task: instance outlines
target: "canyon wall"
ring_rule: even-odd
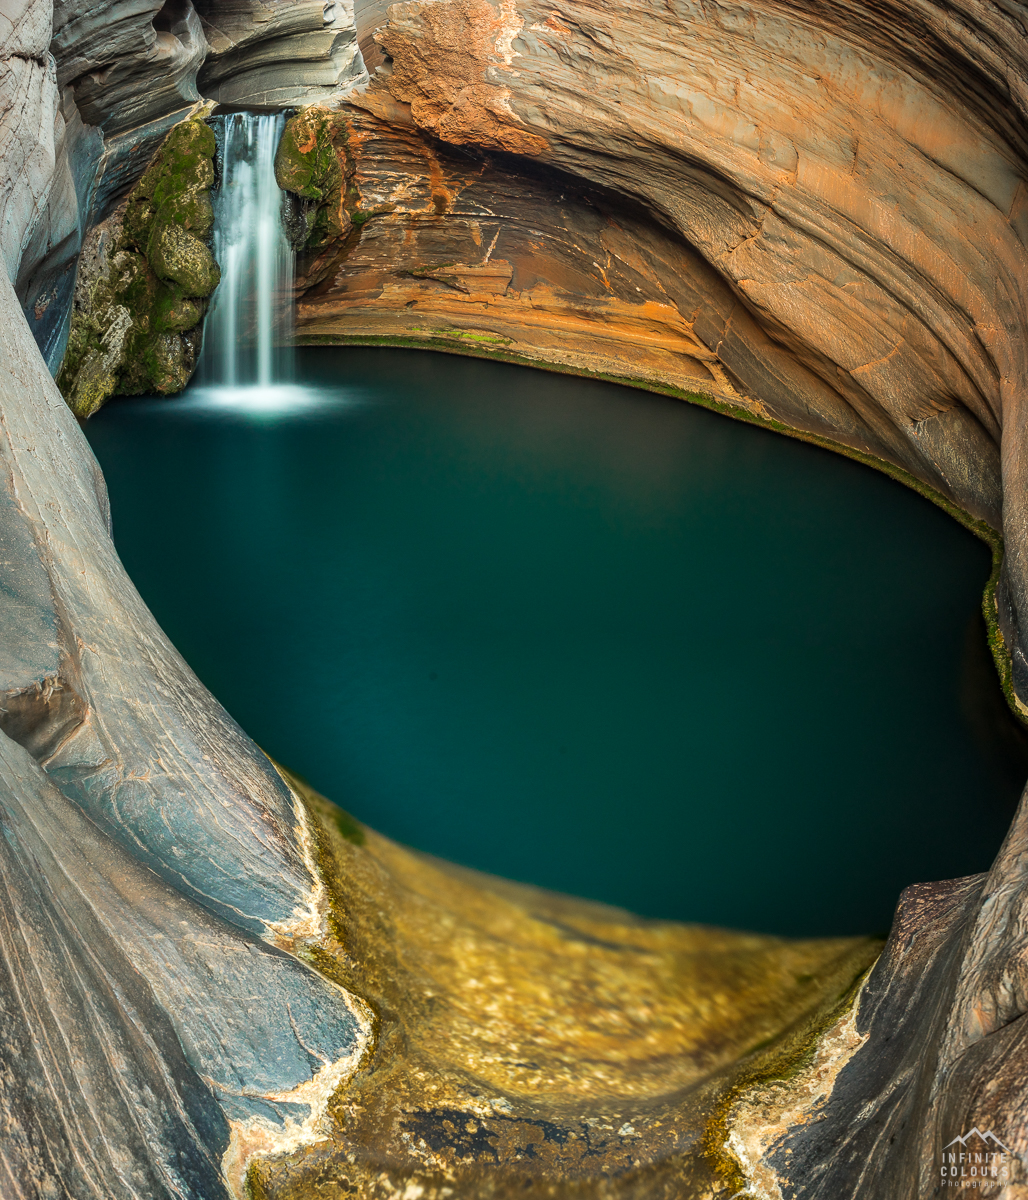
[[[81,240],[113,214],[172,128],[210,101],[232,106],[319,104],[338,163],[336,223],[303,262],[297,323],[302,339],[429,345],[623,378],[826,440],[904,472],[1006,539],[997,613],[1022,703],[1028,700],[1028,543],[1023,418],[1028,70],[1022,5],[749,1],[744,3],[416,0],[393,6],[246,0],[5,1],[0,10],[1,229],[0,543],[5,561],[0,752],[3,887],[0,1190],[12,1196],[219,1197],[228,1191],[263,1196],[487,1197],[516,1187],[522,1195],[916,1197],[936,1194],[944,1145],[976,1126],[1003,1139],[1013,1172],[1003,1200],[1025,1195],[1028,878],[1022,810],[989,877],[912,888],[857,1003],[849,989],[873,953],[867,943],[805,945],[658,927],[438,869],[334,822],[296,779],[279,774],[205,691],[153,622],[116,558],[96,461],[51,378],[63,358]],[[618,1060],[619,1029],[641,1002],[638,1042]],[[504,998],[467,999],[476,972],[494,979]],[[504,1065],[501,1047],[524,1044],[528,1057]],[[548,980],[574,958],[566,993]]]
[[[388,61],[335,117],[356,223],[328,271],[303,291],[297,312],[301,340],[425,345],[613,376],[681,395],[698,392],[737,412],[818,436],[898,468],[1005,535],[1007,554],[996,610],[1022,699],[1027,681],[1018,623],[1023,606],[1024,471],[1021,444],[1025,260],[1023,120],[1020,48],[1022,11],[922,6],[872,14],[856,6],[503,4],[442,1],[396,5],[376,38]],[[847,1049],[836,1052],[830,1085],[771,1083],[738,1105],[729,1139],[753,1195],[894,1197],[936,1194],[945,1145],[974,1127],[1002,1129],[1017,1164],[1027,1150],[1023,1072],[1024,813],[989,877],[911,890],[901,906],[888,950],[865,985]]]

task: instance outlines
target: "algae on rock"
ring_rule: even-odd
[[[209,297],[220,281],[220,271],[206,243],[214,221],[210,192],[214,179],[215,137],[198,115],[175,125],[128,197],[108,219],[90,231],[80,264],[68,346],[57,382],[70,407],[81,419],[94,414],[112,395],[171,394],[182,391],[194,371],[200,346],[200,323]]]

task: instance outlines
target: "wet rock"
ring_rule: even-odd
[[[148,241],[148,262],[159,279],[179,285],[185,296],[202,298],[212,293],[220,279],[220,273],[211,253],[201,241],[180,226],[173,224],[156,225]],[[197,313],[194,325],[202,310],[193,302],[192,309]]]
[[[251,1168],[250,1187],[261,1200],[302,1200],[320,1191],[379,1199],[412,1196],[476,1200],[516,1194],[533,1200],[595,1197],[670,1200],[732,1193],[720,1187],[718,1162],[706,1137],[741,1080],[797,1066],[879,950],[873,939],[797,941],[641,919],[616,909],[485,876],[408,851],[356,823],[290,775],[320,821],[321,860],[336,920],[315,958],[320,969],[348,989],[358,987],[379,1014],[375,1055],[333,1099],[324,1139],[286,1158],[258,1157]]]
[[[332,138],[332,112],[312,106],[305,109],[287,122],[276,153],[275,164],[276,180],[280,188],[327,207],[332,200],[326,219],[339,221],[338,210],[342,202],[343,174]],[[336,232],[341,232],[341,226],[337,226]]]

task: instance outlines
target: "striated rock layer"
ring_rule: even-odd
[[[383,6],[279,0],[9,1],[0,11],[0,339],[0,540],[5,568],[0,665],[0,974],[0,1193],[14,1197],[405,1197],[855,1197],[879,1200],[940,1195],[944,1148],[978,1128],[1004,1143],[1004,1200],[1026,1194],[1026,811],[1020,812],[988,877],[917,886],[905,895],[885,952],[864,938],[800,943],[655,923],[438,865],[365,832],[265,758],[193,676],[147,613],[112,548],[103,482],[76,421],[56,390],[83,237],[95,258],[113,213],[152,277],[181,343],[214,275],[202,254],[175,256],[183,234],[202,244],[204,175],[165,212],[142,172],[169,132],[209,99],[233,106],[332,102],[297,117],[277,162],[300,255],[298,327],[304,340],[409,342],[618,377],[824,440],[906,476],[1007,548],[997,611],[1022,708],[1028,700],[1028,540],[1022,439],[1028,70],[1020,4],[750,0],[729,3],[431,0]],[[107,318],[72,345],[103,377],[121,302],[108,270]],[[337,92],[366,78],[358,42],[383,64],[365,91]]]
[[[332,119],[335,139],[346,167],[350,205],[347,244],[336,246],[330,273],[320,268],[298,304],[298,337],[305,342],[401,339],[455,349],[490,351],[576,370],[624,376],[744,402],[715,356],[696,335],[689,298],[717,322],[717,282],[684,246],[674,244],[642,216],[598,189],[589,194],[571,181],[514,174],[491,162],[448,154],[415,131],[401,108],[393,124],[349,105]],[[784,358],[751,321],[749,354]]]

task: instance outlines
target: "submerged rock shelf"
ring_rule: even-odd
[[[953,1146],[987,1135],[1005,1200],[1025,1191],[1024,813],[1018,814],[988,875],[915,886],[904,895],[884,954],[868,939],[798,943],[649,923],[432,864],[364,831],[268,761],[189,671],[142,603],[111,545],[105,486],[81,430],[52,381],[68,346],[66,389],[83,414],[120,387],[178,388],[191,371],[196,319],[217,278],[202,249],[210,162],[173,197],[144,182],[153,154],[194,130],[208,103],[281,109],[316,102],[293,149],[318,155],[317,172],[282,164],[300,256],[298,328],[304,340],[396,340],[517,357],[676,391],[847,449],[917,481],[1007,550],[986,610],[1016,708],[1028,705],[1026,486],[1023,423],[1027,68],[1020,7],[987,3],[802,6],[770,0],[697,8],[582,0],[329,5],[298,0],[64,4],[27,0],[0,17],[3,254],[0,395],[3,699],[0,727],[5,915],[0,925],[3,1187],[15,1197],[421,1196],[729,1197],[908,1198],[938,1195]],[[84,246],[82,288],[95,299],[72,316],[77,257]],[[110,272],[128,254],[132,282]],[[359,45],[381,67],[368,79]]]

